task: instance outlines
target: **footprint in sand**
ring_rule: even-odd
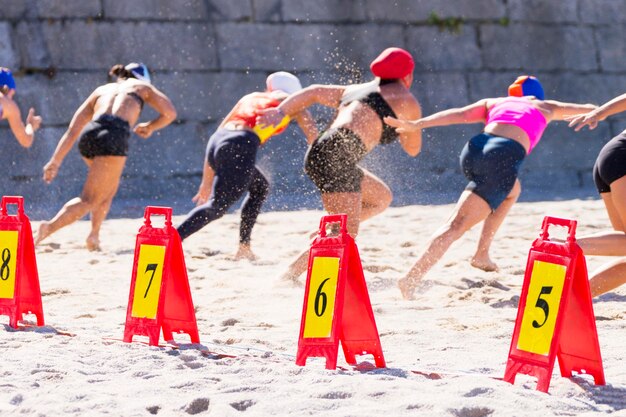
[[[493,414],[494,410],[486,407],[465,407],[461,409],[449,409],[450,413],[457,417],[485,417],[489,416]]]
[[[398,272],[398,269],[388,265],[368,265],[363,267],[364,270],[373,273],[378,273],[383,272],[388,270],[392,270]]]
[[[252,400],[244,400],[242,401],[237,402],[233,403],[229,403],[231,407],[238,411],[245,411],[252,406],[256,404],[256,402]]]
[[[348,392],[334,391],[332,391],[325,394],[320,395],[319,398],[326,399],[345,399],[352,398],[353,394]]]
[[[490,306],[494,308],[508,308],[506,307],[516,308],[518,307],[520,296],[516,295],[509,298],[511,299],[499,301],[492,304]]]
[[[210,402],[209,398],[199,398],[195,399],[185,407],[184,411],[189,414],[192,415],[198,414],[208,410],[209,408]]]
[[[60,295],[62,295],[70,293],[70,291],[66,289],[51,289],[53,290],[45,291],[41,293],[42,297]]]

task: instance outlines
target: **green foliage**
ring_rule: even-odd
[[[432,11],[428,19],[427,18],[427,23],[434,25],[438,27],[440,31],[448,30],[450,32],[457,34],[461,32],[461,28],[464,21],[462,17],[451,17],[443,18],[439,16],[436,12]]]

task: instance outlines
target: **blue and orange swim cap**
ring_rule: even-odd
[[[8,68],[0,67],[0,87],[5,86],[6,86],[10,89],[16,89],[16,85],[12,73]]]
[[[543,88],[541,84],[537,78],[533,76],[523,75],[517,78],[513,84],[508,87],[508,95],[511,96],[521,97],[526,96],[534,96],[540,100],[544,100],[545,96]]]

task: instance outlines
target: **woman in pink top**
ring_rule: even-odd
[[[519,169],[525,157],[538,143],[547,124],[554,120],[563,120],[569,116],[586,112],[596,107],[590,104],[581,105],[544,99],[544,93],[540,83],[535,77],[521,76],[509,88],[509,97],[483,99],[465,107],[446,110],[415,121],[406,121],[385,117],[385,122],[395,127],[398,132],[418,131],[424,128],[456,124],[485,123],[484,131],[468,141],[461,153],[461,166],[465,175],[470,181],[446,224],[435,232],[414,266],[398,284],[404,298],[410,299],[423,276],[445,253],[452,243],[479,222],[485,221],[477,249],[471,261],[472,266],[488,271],[497,270],[497,265],[490,259],[489,249],[495,234],[521,192],[521,185],[517,178]]]

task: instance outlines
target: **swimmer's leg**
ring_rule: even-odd
[[[383,212],[391,203],[393,198],[392,193],[388,186],[380,179],[370,172],[361,168],[365,175],[364,176],[361,182],[361,202],[360,223]]]
[[[262,172],[255,165],[252,175],[252,180],[248,189],[248,194],[244,200],[241,212],[240,235],[240,242],[238,251],[234,258],[238,260],[243,258],[253,260],[257,258],[252,251],[250,245],[252,230],[263,205],[269,193],[269,182]]]
[[[604,202],[609,218],[614,230],[610,232],[602,232],[576,239],[586,255],[609,256],[626,256],[626,177],[623,177],[610,184],[610,192],[600,194]]]
[[[405,277],[399,280],[398,285],[404,299],[411,299],[418,284],[425,274],[438,262],[448,249],[452,243],[462,236],[465,232],[481,221],[487,218],[491,212],[491,209],[486,201],[471,191],[467,190],[462,193],[453,213],[446,223],[433,234],[427,246],[420,256],[417,261]]]
[[[115,193],[100,204],[94,207],[91,211],[91,230],[86,241],[86,246],[89,251],[100,251],[100,242],[99,235],[102,223],[106,218],[113,200]]]
[[[322,193],[322,202],[325,209],[329,215],[341,213],[346,213],[348,216],[348,222],[347,226],[348,232],[351,236],[356,237],[359,227],[359,220],[361,217],[362,196],[360,192],[355,192],[351,193]],[[305,272],[308,266],[308,258],[309,250],[307,249],[300,254],[294,262],[290,264],[287,271],[282,275],[282,279],[295,282],[302,273]]]
[[[626,258],[620,258],[602,266],[592,273],[589,283],[592,297],[595,297],[617,288],[626,283]]]
[[[471,265],[485,271],[497,271],[498,267],[496,263],[492,261],[489,255],[490,247],[495,236],[506,216],[518,199],[521,192],[521,185],[518,179],[516,180],[512,190],[506,198],[495,211],[491,212],[485,221],[482,229],[476,252],[471,260]]]
[[[243,194],[247,185],[245,182],[243,185],[241,180],[245,180],[249,181],[249,173],[248,178],[236,176],[232,178],[225,178],[225,176],[217,172],[214,177],[213,188],[210,200],[203,205],[197,207],[191,211],[183,222],[177,229],[182,240],[195,233],[213,221],[222,217],[227,211]]]
[[[60,229],[82,218],[95,207],[101,204],[107,199],[109,195],[114,194],[117,189],[125,163],[127,157],[117,156],[103,156],[94,158],[89,165],[89,169],[85,183],[80,197],[77,197],[67,202],[54,218],[47,222],[41,222],[35,242],[37,244],[50,235]]]

